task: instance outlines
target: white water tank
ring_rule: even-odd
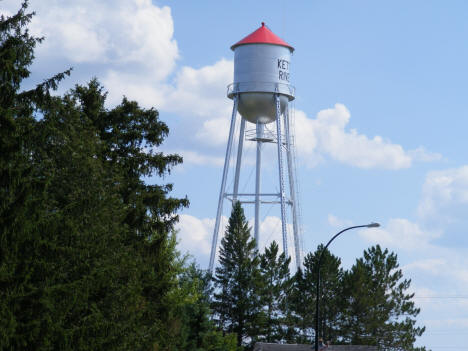
[[[275,92],[280,94],[281,113],[286,108],[288,101],[294,100],[294,88],[290,84],[290,68],[291,54],[295,49],[277,36],[262,23],[261,27],[231,47],[234,52],[234,83],[229,86],[228,97],[232,98],[237,93],[239,94],[238,109],[243,118],[253,123],[269,123],[275,121],[276,115]]]

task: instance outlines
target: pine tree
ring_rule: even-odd
[[[237,345],[248,345],[254,342],[258,333],[258,327],[261,309],[260,295],[259,291],[261,287],[260,283],[259,258],[254,239],[251,238],[250,230],[240,203],[236,202],[233,206],[228,225],[220,246],[219,265],[216,269],[213,279],[214,285],[214,290],[212,306],[214,316],[219,328],[225,332],[237,334]]]
[[[269,247],[265,248],[265,252],[260,257],[260,264],[262,280],[262,301],[264,316],[264,327],[262,331],[264,342],[281,342],[285,340],[287,335],[287,296],[290,291],[292,281],[290,275],[289,266],[291,259],[286,257],[285,252],[278,255],[279,249],[277,242],[273,241]]]
[[[289,343],[312,343],[313,337],[313,290],[308,286],[310,282],[306,280],[302,269],[299,269],[295,274],[292,279],[290,292],[287,296],[287,309],[286,320],[287,328],[286,341]]]
[[[344,300],[342,290],[342,283],[343,271],[340,267],[341,261],[338,257],[332,255],[327,248],[322,255],[322,260],[320,270],[320,280],[319,321],[319,336],[325,340],[329,340],[335,343],[340,342],[340,331],[343,315]],[[313,314],[313,323],[312,327],[315,328],[316,283],[318,263],[319,258],[323,249],[323,245],[319,245],[314,253],[307,254],[304,259],[304,274],[307,288],[311,296],[311,300],[314,311]]]
[[[412,300],[414,295],[406,292],[410,286],[410,280],[404,279],[395,254],[390,252],[386,249],[384,250],[378,245],[364,251],[363,258],[358,259],[349,272],[345,273],[344,284],[347,301],[345,312],[345,323],[343,327],[343,335],[346,342],[353,344],[377,345],[381,350],[425,350],[424,346],[420,348],[413,347],[416,337],[423,335],[425,327],[416,327],[416,318],[420,311],[414,304]]]
[[[316,287],[317,269],[318,259],[323,248],[321,244],[314,253],[308,253],[304,258],[303,270],[298,270],[294,276],[291,294],[289,300],[290,317],[296,328],[290,328],[289,336],[289,340],[299,343],[313,343],[315,335],[315,321]],[[341,280],[343,272],[340,266],[340,260],[327,250],[323,254],[321,267],[320,324],[320,336],[327,340],[332,340],[335,344],[340,338],[340,321],[342,317],[342,310],[343,302]]]

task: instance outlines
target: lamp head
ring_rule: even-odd
[[[371,223],[366,226],[369,228],[373,228],[380,227],[380,224],[378,223]]]

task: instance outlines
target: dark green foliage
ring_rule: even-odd
[[[141,109],[136,102],[130,101],[124,98],[120,105],[109,111],[104,108],[105,94],[102,88],[96,80],[92,80],[88,87],[77,86],[72,93],[78,103],[82,113],[91,121],[103,144],[103,153],[99,156],[108,162],[109,166],[121,172],[121,179],[117,186],[123,202],[127,205],[128,211],[125,221],[135,233],[142,231],[168,231],[179,218],[173,213],[182,206],[188,205],[188,201],[166,197],[172,189],[172,184],[160,185],[147,185],[142,178],[154,175],[162,176],[170,171],[171,167],[181,162],[181,157],[177,155],[166,155],[156,150],[168,134],[168,129],[166,124],[159,120],[159,112],[154,109]]]
[[[214,278],[214,290],[212,306],[215,319],[219,328],[225,332],[236,333],[238,345],[252,344],[259,332],[261,305],[259,292],[261,287],[259,265],[259,259],[254,240],[250,235],[250,230],[240,203],[236,202],[233,206],[228,225],[220,246],[219,263]]]
[[[181,291],[185,291],[187,298],[179,314],[183,316],[187,343],[185,349],[197,351],[204,349],[205,337],[214,330],[213,323],[209,318],[211,313],[209,305],[210,303],[209,299],[211,282],[210,283],[211,276],[206,272],[198,269],[193,262],[182,274],[179,279]]]
[[[317,265],[324,246],[319,245],[316,251],[305,256],[303,270],[298,270],[291,280],[289,276],[289,258],[278,254],[279,247],[274,241],[257,260],[253,240],[249,238],[250,233],[241,206],[237,203],[233,208],[226,233],[221,245],[220,266],[216,270],[213,304],[214,318],[221,330],[238,333],[238,342],[248,346],[247,340],[254,341],[301,343],[313,343],[315,335],[315,316]],[[376,345],[383,350],[426,350],[413,347],[417,337],[423,334],[425,327],[416,327],[416,318],[419,313],[412,300],[413,294],[406,294],[411,282],[403,278],[402,273],[399,269],[396,255],[376,246],[365,251],[363,258],[358,259],[350,271],[344,271],[340,266],[340,259],[327,250],[323,251],[321,266],[319,336],[336,344]],[[260,278],[253,279],[255,270],[260,267]]]
[[[183,349],[192,351],[223,350],[235,351],[238,350],[236,336],[235,334],[226,334],[215,330],[214,322],[210,317],[211,313],[210,306],[210,296],[212,292],[211,275],[197,268],[194,264],[190,264],[180,276],[179,282],[181,295],[185,297],[184,302],[178,315],[182,317],[184,331],[183,336],[185,343]]]
[[[157,150],[170,132],[155,109],[144,109],[123,97],[121,104],[111,109],[105,108],[106,92],[96,79],[84,86],[77,86],[62,97],[49,94],[71,70],[60,73],[27,91],[20,91],[21,84],[29,75],[35,47],[43,39],[31,37],[26,28],[31,18],[25,1],[16,15],[0,19],[0,350],[158,350],[237,351],[243,346],[249,347],[258,339],[269,341],[311,342],[313,337],[316,267],[319,250],[306,256],[303,271],[298,271],[293,279],[289,278],[289,259],[279,252],[275,242],[259,257],[241,206],[235,202],[220,252],[220,262],[211,287],[211,277],[194,266],[186,266],[177,251],[173,227],[178,218],[176,214],[189,201],[170,197],[172,184],[146,184],[144,179],[153,175],[159,180],[183,160],[177,155],[166,155]],[[396,255],[377,246],[366,250],[350,271],[342,273],[339,259],[325,251],[322,266],[321,328],[323,337],[336,342],[378,345],[382,350],[425,350],[412,347],[415,341],[425,330],[415,326],[419,312],[407,291],[411,281],[403,279]]]
[[[46,80],[31,91],[19,92],[21,81],[29,76],[28,66],[32,63],[34,46],[42,40],[31,37],[25,28],[31,17],[23,8],[14,17],[1,19],[0,28],[0,269],[0,349],[63,350],[117,350],[182,349],[185,344],[183,320],[178,314],[189,295],[178,282],[184,267],[175,249],[176,241],[171,232],[177,217],[174,212],[188,203],[186,199],[175,199],[168,196],[173,185],[146,185],[142,178],[151,175],[162,176],[181,160],[180,156],[147,151],[157,149],[168,133],[167,126],[158,119],[158,111],[141,109],[137,103],[123,99],[122,104],[111,110],[104,108],[105,94],[96,79],[83,87],[79,86],[63,97],[52,97],[49,92],[68,71]]]
[[[158,340],[157,344],[162,348],[183,343],[181,321],[175,312],[181,302],[177,294],[178,284],[178,274],[182,272],[182,267],[178,260],[175,248],[175,239],[169,235],[173,225],[177,220],[175,213],[179,208],[188,204],[186,199],[175,199],[167,196],[173,185],[147,185],[142,178],[155,174],[161,176],[170,171],[170,166],[182,162],[178,155],[163,155],[162,153],[149,151],[157,148],[162,142],[168,131],[167,126],[159,120],[157,111],[153,109],[141,109],[136,102],[131,102],[124,98],[120,105],[111,110],[106,110],[104,104],[106,95],[97,81],[93,80],[85,87],[77,86],[68,97],[75,102],[82,118],[88,120],[94,133],[100,138],[101,152],[95,156],[104,163],[113,184],[113,193],[117,196],[124,211],[120,226],[127,229],[122,244],[128,245],[138,270],[138,286],[144,306],[139,317],[139,334],[146,337],[142,344],[148,348]]]
[[[262,341],[269,342],[280,342],[285,340],[287,336],[288,319],[287,317],[288,307],[286,298],[290,291],[292,282],[290,275],[289,266],[291,259],[286,257],[284,253],[279,254],[279,248],[277,243],[273,241],[270,246],[266,248],[264,253],[260,257],[260,265],[262,280],[262,285],[261,302],[263,307],[263,313],[264,317],[262,335],[263,333]]]
[[[349,272],[345,273],[344,282],[345,294],[347,301],[344,318],[343,333],[345,341],[355,344],[377,345],[381,350],[422,350],[426,348],[413,348],[417,336],[421,336],[425,328],[417,327],[415,318],[419,313],[412,300],[414,294],[407,294],[406,290],[410,287],[410,280],[404,279],[398,264],[396,254],[389,253],[387,249],[383,250],[378,245],[365,250],[363,258],[358,259]]]
[[[58,231],[70,237],[69,251],[90,257],[86,263],[90,270],[100,268],[99,275],[86,276],[88,270],[82,270],[75,278],[91,288],[102,287],[100,291],[84,296],[77,308],[88,309],[92,303],[99,320],[90,319],[82,310],[70,323],[75,326],[80,320],[94,322],[92,332],[97,343],[102,337],[102,344],[96,344],[94,348],[128,349],[129,345],[135,348],[147,349],[157,345],[163,349],[174,349],[173,345],[183,345],[182,326],[177,311],[182,302],[179,294],[178,276],[183,270],[175,249],[176,241],[170,232],[177,217],[173,213],[180,207],[186,205],[187,201],[168,198],[167,194],[171,186],[146,185],[141,178],[155,171],[161,176],[168,171],[169,164],[180,161],[179,157],[167,157],[161,154],[146,153],[144,147],[158,147],[163,138],[154,135],[167,133],[167,126],[159,121],[157,111],[140,109],[136,103],[123,100],[122,104],[109,111],[104,108],[105,95],[97,82],[93,79],[87,87],[78,87],[60,101],[60,106],[48,106],[42,112],[44,117],[40,124],[58,124],[39,140],[50,139],[53,146],[58,152],[50,156],[51,162],[38,162],[38,166],[48,164],[45,169],[55,170],[54,176],[44,175],[52,183],[46,192],[55,208],[47,210],[59,214],[64,208],[77,211],[62,214],[68,222],[78,221],[76,232],[66,227]],[[89,327],[86,323],[81,330],[76,327],[80,339],[72,338],[74,347],[78,349],[81,341],[85,346],[90,336],[86,331]],[[97,174],[90,173],[83,164],[94,163]],[[87,246],[78,246],[72,241],[80,236]],[[53,179],[60,174],[59,183],[54,184]],[[77,264],[73,263],[66,271],[76,268]],[[53,162],[58,160],[60,164],[54,166]],[[88,230],[90,237],[83,235]],[[60,328],[69,328],[63,323]],[[54,223],[61,223],[56,217]],[[143,141],[142,135],[149,137]],[[73,143],[75,133],[77,142]],[[69,113],[74,119],[67,118]],[[107,213],[108,217],[100,218]]]
[[[310,287],[311,281],[305,278],[303,270],[299,269],[293,276],[291,290],[287,297],[288,310],[287,313],[287,322],[288,328],[287,330],[286,341],[290,343],[311,343],[313,336],[313,298],[314,290]]]
[[[341,261],[338,257],[332,255],[328,249],[323,252],[320,273],[320,297],[319,336],[326,340],[331,340],[338,341],[341,334],[341,324],[343,316],[344,300],[342,283],[343,271],[340,267]],[[304,268],[306,279],[309,282],[308,287],[314,290],[311,291],[316,291],[317,266],[320,255],[323,249],[323,245],[319,245],[314,253],[309,253],[304,260]],[[315,293],[312,300],[314,308],[313,322],[315,327]]]
[[[204,335],[203,340],[204,347],[203,350],[208,351],[241,351],[242,347],[237,346],[237,338],[235,334],[226,334],[222,332],[213,330]],[[192,349],[187,349],[188,351]]]
[[[32,116],[34,105],[45,100],[44,84],[31,91],[19,92],[21,82],[30,75],[29,67],[33,59],[33,49],[41,39],[31,37],[25,27],[33,15],[25,13],[28,3],[24,3],[18,13],[11,17],[0,17],[0,349],[23,348],[44,331],[50,323],[51,316],[48,312],[47,299],[48,292],[43,288],[49,267],[44,267],[42,256],[48,248],[48,243],[40,236],[40,226],[46,225],[48,212],[41,206],[44,200],[44,193],[47,182],[37,177],[37,171],[33,165],[34,149],[37,132],[35,128],[37,123]],[[48,82],[52,85],[56,84],[63,77],[62,73]],[[36,262],[34,254],[40,254]]]
[[[304,258],[303,270],[297,272],[294,278],[293,288],[289,299],[292,312],[292,317],[297,328],[296,336],[292,339],[297,342],[302,343],[313,343],[315,332],[315,315],[316,293],[317,263],[323,247],[321,244],[314,253],[308,253]],[[340,259],[334,256],[327,250],[323,254],[321,267],[320,326],[320,336],[327,340],[332,340],[336,343],[340,334],[340,321],[343,304],[341,281],[343,272],[340,266]]]
[[[403,278],[402,273],[399,269],[396,255],[376,246],[365,251],[363,258],[358,259],[350,271],[344,271],[340,266],[340,259],[333,255],[327,250],[323,253],[321,269],[320,322],[320,332],[319,336],[336,344],[375,345],[384,350],[425,350],[425,348],[413,348],[416,337],[421,336],[425,328],[416,327],[416,318],[419,313],[412,300],[413,295],[405,293],[411,282]],[[318,258],[323,247],[321,244],[315,252],[307,254],[304,259],[304,272],[298,271],[294,278],[293,288],[289,298],[290,315],[296,328],[289,328],[288,340],[303,343],[313,343],[315,320],[315,301]]]

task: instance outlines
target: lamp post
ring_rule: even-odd
[[[318,346],[319,324],[319,307],[320,285],[320,270],[322,259],[323,253],[328,247],[334,239],[344,232],[352,229],[361,228],[375,228],[381,225],[378,223],[369,223],[371,224],[364,225],[352,226],[344,229],[339,232],[332,237],[326,245],[326,246],[322,248],[319,258],[317,267],[316,290],[316,305],[315,328],[315,351],[318,351]]]

